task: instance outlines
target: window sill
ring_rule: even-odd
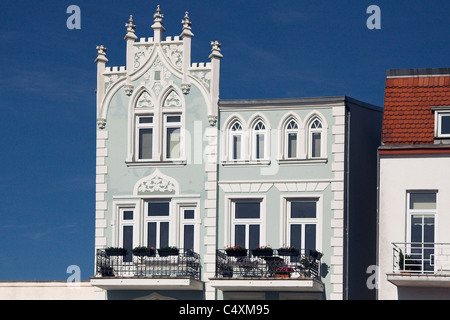
[[[278,163],[281,165],[287,165],[306,164],[304,165],[311,164],[325,164],[329,161],[328,160],[327,158],[316,158],[312,159],[278,159]]]
[[[149,167],[170,166],[185,166],[187,162],[185,161],[187,160],[165,160],[161,161],[153,160],[150,160],[146,161],[125,161],[127,167]]]
[[[244,160],[232,161],[228,160],[226,161],[222,161],[222,165],[225,166],[267,166],[271,164],[271,161],[269,160]]]

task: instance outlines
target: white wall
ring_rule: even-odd
[[[94,288],[89,282],[72,283],[68,284],[67,282],[0,282],[0,300],[96,300],[102,298],[101,294],[97,293],[98,289]]]
[[[402,157],[392,157],[380,156],[380,179],[379,224],[379,284],[378,299],[383,300],[414,296],[415,287],[402,289],[402,293],[409,289],[409,294],[399,294],[397,287],[386,280],[386,273],[392,273],[393,263],[393,257],[392,242],[407,242],[406,234],[407,220],[406,193],[410,190],[438,190],[437,214],[436,221],[437,226],[435,242],[450,243],[450,233],[448,229],[450,222],[450,181],[450,157],[439,156],[429,157],[418,156]]]

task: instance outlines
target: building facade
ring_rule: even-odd
[[[450,222],[450,205],[448,201],[450,194],[450,68],[430,69],[388,70],[386,82],[383,131],[383,143],[379,150],[379,232],[378,243],[379,283],[378,298],[382,300],[411,299],[450,299],[450,293],[450,240],[447,227]]]
[[[382,109],[345,96],[337,97],[260,100],[219,100],[219,85],[221,50],[218,41],[211,42],[210,62],[191,63],[191,42],[193,35],[188,12],[183,18],[181,36],[164,38],[163,14],[158,6],[153,23],[154,37],[137,39],[132,17],[126,26],[127,65],[123,67],[107,67],[106,48],[97,46],[97,126],[96,225],[96,268],[91,283],[105,299],[342,299],[373,298],[375,292],[366,287],[367,267],[375,264],[376,222],[376,151],[380,141]]]

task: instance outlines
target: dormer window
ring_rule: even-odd
[[[450,108],[445,108],[445,111],[441,108],[436,108],[435,111],[435,137],[438,138],[450,138]]]

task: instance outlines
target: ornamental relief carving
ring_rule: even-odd
[[[151,46],[138,46],[134,57],[134,70],[136,70],[142,66],[148,57],[149,57],[153,50],[153,47]]]
[[[211,78],[211,74],[210,70],[202,70],[200,71],[191,71],[191,74],[201,82],[207,90],[210,90]]]
[[[164,103],[164,107],[181,107],[182,105],[181,100],[178,94],[173,90],[172,90],[165,100]]]
[[[165,54],[168,58],[171,63],[179,70],[183,69],[182,68],[182,58],[183,54],[182,49],[183,45],[181,44],[171,44],[167,45],[163,45],[162,48]]]
[[[137,195],[162,194],[178,194],[179,189],[178,184],[173,178],[166,176],[156,169],[154,173],[151,175],[138,181],[135,186],[134,190],[134,194]]]
[[[175,193],[176,187],[175,189],[175,185],[171,182],[162,178],[156,176],[152,178],[141,183],[138,188],[138,195],[141,195],[153,193]]]
[[[144,91],[139,97],[136,106],[136,108],[149,108],[154,107],[153,101],[152,101],[151,97],[147,91]]]

